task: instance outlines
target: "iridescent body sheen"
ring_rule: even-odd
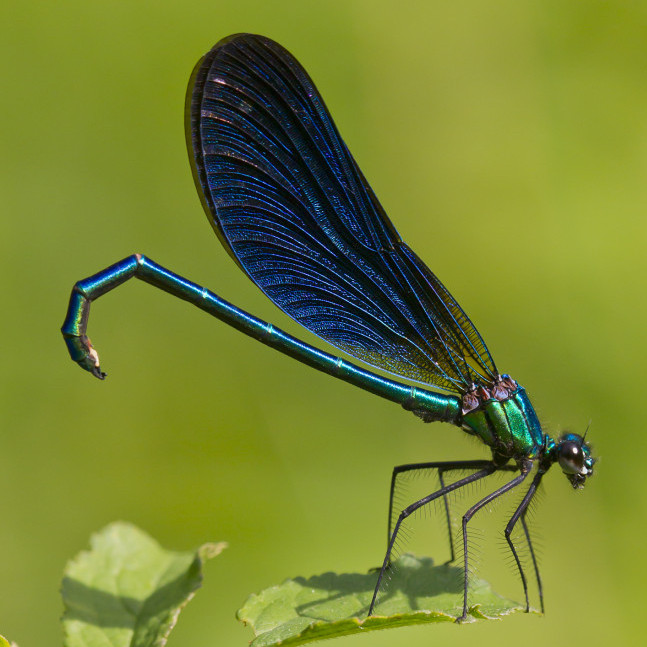
[[[404,406],[426,422],[448,422],[479,438],[491,451],[491,459],[420,463],[396,467],[392,476],[387,549],[369,610],[370,616],[401,525],[411,513],[441,497],[450,523],[448,494],[499,471],[518,473],[465,512],[462,518],[464,588],[462,620],[468,616],[468,523],[489,502],[529,480],[530,484],[505,529],[505,536],[517,566],[529,609],[527,580],[511,532],[520,520],[532,560],[543,609],[541,581],[525,517],[529,505],[545,472],[557,461],[575,489],[582,486],[594,467],[589,445],[577,434],[565,434],[556,441],[543,432],[525,390],[507,375],[500,374],[480,334],[447,289],[399,236],[343,141],[319,93],[303,68],[285,49],[267,38],[242,33],[220,41],[196,66],[187,93],[186,132],[193,175],[205,211],[222,244],[241,269],[283,311],[328,343],[372,366],[424,386],[414,386],[389,379],[320,350],[239,309],[208,290],[168,270],[139,253],[75,284],[62,331],[72,358],[97,377],[104,378],[97,354],[86,335],[90,302],[134,276],[191,303],[250,336],[317,369]],[[438,469],[442,488],[404,508],[392,526],[393,494],[400,474],[419,469]],[[456,469],[470,474],[446,485],[443,475]],[[442,389],[445,395],[426,389],[427,385]]]
[[[543,447],[544,441],[542,430],[535,412],[523,388],[519,387],[504,400],[488,399],[477,408],[462,416],[462,426],[464,430],[477,436],[487,445],[507,456],[524,456],[532,458],[539,454]]]

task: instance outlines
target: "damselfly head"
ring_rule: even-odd
[[[559,439],[555,447],[555,457],[563,471],[575,489],[580,489],[584,486],[586,479],[593,474],[593,466],[596,461],[591,455],[591,447],[582,436],[572,433],[565,433]]]

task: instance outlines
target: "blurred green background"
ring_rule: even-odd
[[[260,316],[310,340],[258,292],[222,250],[200,207],[186,159],[183,129],[185,83],[196,60],[224,35],[247,30],[270,36],[293,52],[314,78],[353,153],[400,232],[452,291],[482,332],[498,365],[526,386],[548,430],[582,430],[592,418],[590,437],[602,459],[586,491],[575,493],[558,472],[548,475],[540,513],[547,614],[465,626],[417,627],[344,639],[348,645],[509,644],[631,644],[642,636],[644,608],[645,436],[642,429],[647,185],[647,5],[639,2],[557,0],[538,2],[225,1],[10,2],[0,8],[3,98],[0,103],[2,226],[0,257],[2,284],[0,631],[23,646],[60,644],[58,587],[65,561],[87,545],[90,533],[115,519],[133,521],[170,548],[187,549],[209,540],[227,540],[230,550],[208,565],[205,586],[182,615],[168,645],[245,645],[252,633],[235,622],[234,613],[248,594],[293,575],[365,570],[382,560],[389,477],[394,463],[487,456],[483,449],[447,425],[425,425],[396,406],[308,369],[142,283],[133,282],[95,303],[89,331],[110,377],[102,384],[71,364],[59,333],[72,283],[133,252],[141,252]],[[519,598],[521,585],[511,576],[502,592]]]

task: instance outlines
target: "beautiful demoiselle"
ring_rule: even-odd
[[[313,367],[402,405],[426,422],[445,421],[480,439],[492,451],[490,460],[421,463],[394,468],[390,506],[397,477],[411,470],[438,470],[441,488],[404,508],[389,531],[388,545],[368,614],[372,612],[402,522],[415,511],[440,498],[449,517],[448,494],[498,472],[513,472],[512,478],[469,508],[462,518],[463,570],[463,620],[468,613],[469,522],[479,510],[505,493],[530,482],[505,528],[505,536],[522,581],[528,610],[528,582],[511,532],[519,521],[531,556],[543,609],[541,583],[525,515],[543,476],[556,461],[574,488],[581,488],[593,471],[594,459],[585,438],[568,432],[556,440],[544,433],[524,389],[507,375],[499,373],[483,339],[451,294],[410,248],[402,241],[345,145],[314,84],[298,62],[282,47],[265,37],[243,34],[221,40],[196,66],[187,93],[186,131],[193,176],[207,215],[219,239],[236,263],[278,307],[314,334],[365,363],[411,381],[441,388],[447,395],[393,381],[317,349],[260,320],[141,255],[133,255],[75,285],[62,331],[72,358],[97,377],[104,378],[97,354],[86,335],[90,302],[134,276],[191,303],[258,340]],[[465,469],[470,473],[447,485],[442,475]]]

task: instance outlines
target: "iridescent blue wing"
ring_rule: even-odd
[[[218,237],[238,264],[275,304],[306,328],[342,350],[374,366],[410,379],[459,393],[468,390],[472,383],[490,383],[497,374],[492,358],[475,327],[439,280],[400,238],[348,150],[309,76],[289,52],[267,38],[243,33],[221,41],[196,65],[187,96],[187,132],[194,175],[204,206]]]

